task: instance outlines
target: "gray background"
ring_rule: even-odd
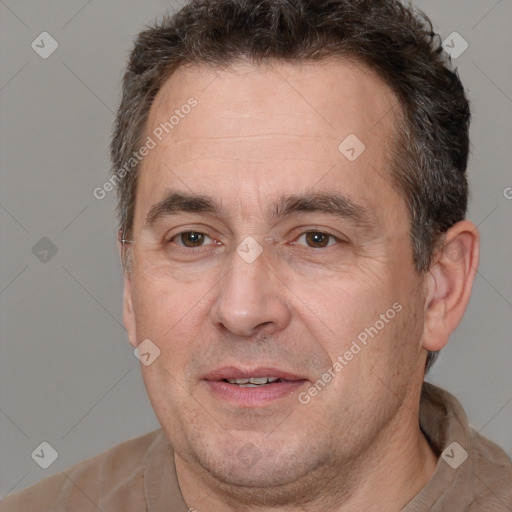
[[[138,367],[122,325],[121,306],[122,283],[115,242],[116,224],[113,214],[115,191],[100,202],[91,195],[94,188],[102,185],[108,177],[108,147],[112,118],[120,97],[120,77],[134,36],[171,4],[162,0],[127,1],[73,0],[0,0],[0,82],[2,186],[0,196],[1,247],[0,304],[2,342],[0,364],[0,498],[122,441],[158,427],[145,393]],[[472,196],[469,218],[479,225],[483,243],[481,263],[468,313],[428,378],[454,393],[462,402],[474,427],[512,453],[512,373],[511,369],[512,293],[512,205],[511,174],[512,93],[510,77],[512,49],[509,24],[512,17],[512,0],[424,0],[416,2],[433,20],[442,38],[457,30],[469,44],[468,50],[455,61],[473,105],[471,176]],[[50,469],[40,469],[30,454],[43,441],[49,442],[60,454]],[[60,44],[56,52],[44,60],[31,47],[31,42],[45,30]],[[57,254],[48,253],[46,263],[35,256],[32,248],[45,236],[57,247]]]

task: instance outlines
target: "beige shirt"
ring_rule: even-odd
[[[172,450],[162,431],[158,430],[121,444],[100,455],[82,462],[68,470],[50,477],[27,489],[0,501],[0,512],[187,512],[189,508],[182,498],[177,478]],[[420,492],[401,512],[512,512],[512,464],[507,455],[496,445],[469,428],[464,410],[457,400],[448,393],[429,384],[425,384],[421,398],[420,425],[434,449],[441,455],[434,476]]]

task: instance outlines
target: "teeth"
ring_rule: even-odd
[[[244,378],[242,379],[234,379],[234,382],[231,383],[242,384],[246,384],[250,382],[250,379]]]
[[[258,384],[258,385],[267,383],[267,377],[261,377],[257,378],[250,378],[249,382],[252,384]]]
[[[233,384],[243,385],[245,387],[256,387],[256,386],[274,382],[280,379],[279,378],[273,377],[252,377],[254,378],[231,379],[226,379],[228,383]]]

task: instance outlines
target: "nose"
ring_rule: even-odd
[[[218,294],[211,310],[211,318],[214,325],[221,330],[226,330],[235,335],[249,337],[262,333],[273,334],[286,328],[290,321],[291,314],[289,306],[286,300],[286,287],[269,267],[263,254],[250,264],[237,254],[233,253],[230,270],[219,284]]]

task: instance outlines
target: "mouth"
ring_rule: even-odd
[[[292,373],[274,368],[261,368],[245,369],[234,367],[224,367],[209,373],[204,377],[204,381],[212,393],[217,397],[239,406],[246,407],[252,407],[265,405],[276,400],[288,397],[307,383],[308,379]]]

